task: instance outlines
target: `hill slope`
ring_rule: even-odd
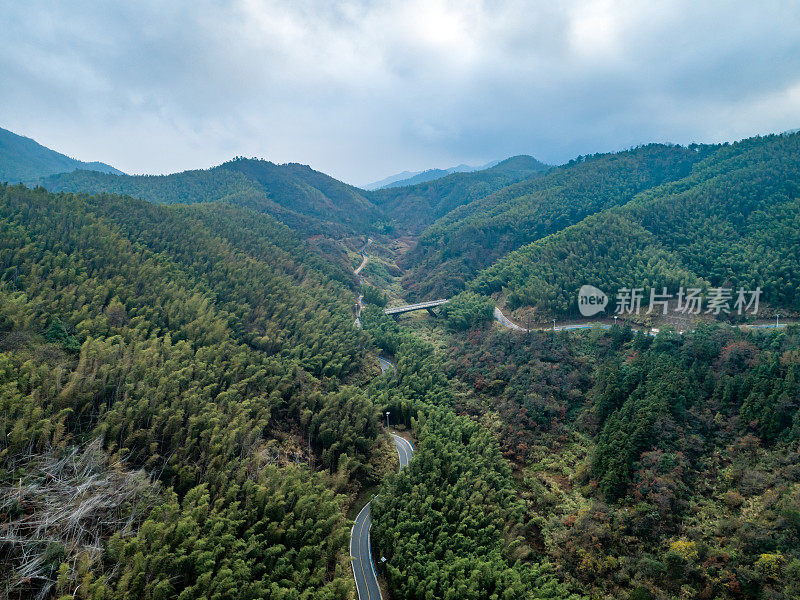
[[[614,205],[623,204],[643,190],[659,184],[686,176],[693,165],[710,151],[708,147],[685,148],[676,146],[651,145],[624,152],[586,157],[555,168],[541,177],[519,182],[460,206],[440,219],[421,234],[416,248],[404,260],[410,272],[404,281],[405,288],[415,297],[446,296],[461,289],[478,270],[525,244],[574,224],[589,215]]]
[[[324,221],[346,224],[353,227],[363,228],[377,219],[380,215],[378,210],[360,190],[304,165],[293,163],[277,165],[268,161],[251,159],[238,159],[223,164],[218,169],[241,173],[261,186],[273,201],[292,211]]]
[[[696,164],[688,177],[641,193],[622,206],[617,206],[511,253],[478,275],[470,287],[485,294],[502,293],[511,308],[532,305],[562,314],[575,314],[577,289],[586,282],[610,289],[627,286],[675,286],[700,281],[712,286],[750,289],[762,288],[766,302],[795,310],[800,309],[800,163],[800,134],[750,139],[721,147],[705,160]]]
[[[120,176],[84,171],[55,175],[41,180],[40,184],[52,191],[60,191],[122,194],[158,203],[197,203],[221,201],[237,204],[270,214],[293,228],[308,234],[335,234],[365,228],[366,224],[377,217],[378,210],[354,188],[300,164],[277,165],[263,160],[237,159],[211,169],[187,171],[168,175]]]
[[[45,147],[29,138],[17,135],[10,131],[0,128],[0,182],[16,183],[21,182],[30,182],[49,175],[82,169],[108,173],[122,174],[122,172],[106,164],[98,162],[87,163],[74,159]]]
[[[369,196],[373,203],[382,208],[398,227],[417,233],[438,218],[448,213],[457,207],[481,198],[514,182],[537,176],[551,168],[529,156],[517,156],[505,160],[488,169],[466,173],[455,173],[432,181],[411,186],[384,189],[371,192]]]
[[[352,292],[339,282],[340,273],[272,217],[229,204],[162,205],[110,195],[86,196],[0,186],[0,467],[0,495],[14,486],[14,509],[4,514],[4,530],[21,532],[21,542],[5,542],[0,577],[13,597],[32,597],[49,588],[52,598],[79,586],[83,598],[230,596],[253,599],[274,595],[320,597],[342,600],[352,597],[352,579],[347,553],[346,493],[355,495],[361,481],[376,477],[368,463],[376,447],[380,418],[370,400],[343,382],[361,368],[366,336],[352,326]],[[82,489],[68,527],[50,522],[40,543],[28,523],[45,517],[61,484]],[[51,466],[64,455],[88,457],[59,468],[57,481]],[[99,484],[109,478],[120,483],[107,490]]]

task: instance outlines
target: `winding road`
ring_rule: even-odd
[[[359,512],[351,529],[350,545],[349,549],[358,598],[358,600],[383,600],[378,582],[371,550],[370,530],[371,526],[370,501]],[[412,443],[398,435],[390,433],[397,449],[400,469],[406,467],[414,451]],[[366,248],[374,241],[369,238],[360,251],[363,258],[361,264],[354,270],[354,274],[359,277],[362,285],[365,283],[361,272],[369,260],[369,256],[366,252]],[[355,326],[361,328],[360,316],[363,306],[363,294],[357,295]],[[378,356],[382,373],[386,372],[395,368],[393,362]]]
[[[350,551],[352,566],[359,600],[383,600],[378,582],[371,551],[370,534],[371,522],[370,501],[364,507],[357,516],[351,530]],[[407,466],[414,450],[412,444],[407,440],[393,433],[392,437],[397,450],[401,469]]]
[[[364,279],[361,272],[368,262],[369,256],[366,252],[366,248],[373,242],[373,238],[368,238],[366,242],[359,252],[363,256],[361,264],[358,267],[354,269],[354,274],[359,277],[361,285],[364,286]],[[363,294],[359,294],[357,297],[355,319],[354,326],[359,328],[363,327],[360,320],[360,314],[364,307],[363,300]]]
[[[499,307],[494,307],[494,319],[504,326],[510,329],[523,332],[534,331],[570,331],[588,329],[596,327],[607,330],[611,329],[612,325],[600,322],[589,322],[581,324],[576,324],[551,327],[533,327],[529,329],[519,326],[503,314]],[[778,324],[765,323],[757,324],[752,324],[730,325],[732,327],[737,327],[743,330],[751,329],[752,330],[784,328],[795,321],[789,321]],[[641,329],[631,328],[636,331],[652,336],[659,334],[659,329],[654,328],[650,329]],[[685,331],[679,331],[682,335]]]
[[[369,260],[369,256],[366,252],[366,248],[373,242],[373,238],[369,238],[365,244],[360,251],[363,259],[361,263],[354,271],[355,275],[360,276],[361,271],[365,267]],[[363,277],[362,282],[363,284]]]

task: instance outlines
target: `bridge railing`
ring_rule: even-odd
[[[439,306],[448,302],[450,299],[440,299],[437,300],[420,303],[385,309],[385,314],[390,315],[432,308]]]

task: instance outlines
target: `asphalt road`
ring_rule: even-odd
[[[398,452],[400,464],[400,469],[408,465],[408,463],[414,450],[412,444],[407,440],[395,434],[391,434],[396,446]]]
[[[392,362],[382,357],[378,356],[378,358],[382,374],[395,368]]]
[[[357,592],[359,600],[381,600],[382,598],[375,571],[371,553],[370,540],[370,529],[371,525],[370,508],[371,502],[368,502],[357,516],[351,532],[350,551]]]
[[[366,252],[366,248],[373,242],[372,238],[369,238],[363,247],[360,251],[363,258],[362,262],[354,271],[355,275],[360,275],[361,270],[365,267],[369,259],[369,255]],[[363,285],[363,278],[362,276],[361,281]]]
[[[529,329],[524,328],[516,324],[506,317],[498,307],[494,307],[494,319],[507,328],[523,332],[532,331],[570,331],[586,329],[590,329],[596,327],[607,330],[611,328],[611,324],[598,322],[589,322],[581,324],[577,324],[557,326],[555,328],[548,326],[539,326]],[[791,324],[796,324],[793,320],[785,321],[779,324],[773,323],[730,325],[730,327],[737,327],[744,330],[749,329],[767,329],[784,328]],[[658,329],[647,329],[639,330],[633,328],[634,331],[639,331],[648,335],[654,336],[658,333]],[[683,334],[684,330],[677,333]]]
[[[383,600],[378,583],[371,551],[370,536],[371,520],[370,509],[371,501],[364,506],[357,516],[351,531],[350,552],[357,592],[359,600]],[[391,434],[398,453],[400,469],[407,466],[413,452],[413,446],[410,442],[395,434]]]

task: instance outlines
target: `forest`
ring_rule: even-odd
[[[571,226],[588,216],[613,206],[622,205],[633,199],[636,194],[665,182],[681,179],[689,174],[694,164],[712,151],[714,147],[694,146],[689,148],[653,144],[625,152],[581,157],[554,169],[537,178],[530,178],[464,204],[446,214],[421,233],[417,245],[403,261],[410,270],[403,283],[408,293],[417,296],[446,296],[464,289],[466,284],[481,270],[513,250]]]
[[[448,377],[466,384],[455,404],[494,431],[504,455],[511,463],[531,536],[529,544],[551,563],[564,582],[592,598],[795,598],[800,592],[800,385],[800,333],[796,328],[782,333],[746,332],[714,325],[681,336],[668,332],[652,338],[623,327],[581,333],[529,334],[473,329],[467,337],[455,337],[443,366]]]
[[[577,313],[577,289],[586,282],[612,289],[623,287],[659,287],[677,288],[677,284],[752,289],[761,288],[765,302],[795,312],[800,308],[800,253],[800,197],[798,185],[800,170],[800,137],[796,134],[749,139],[722,147],[694,167],[690,176],[641,193],[627,203],[590,216],[574,226],[511,252],[475,277],[467,286],[475,292],[501,295],[511,309],[533,305],[548,315],[568,316]]]
[[[230,597],[233,589],[241,598],[349,598],[353,587],[345,546],[349,528],[343,509],[362,485],[381,476],[376,407],[350,381],[363,360],[364,334],[352,327],[348,291],[336,266],[322,260],[286,227],[264,215],[230,205],[165,206],[113,196],[80,196],[5,186],[1,189],[0,312],[0,471],[4,527],[2,575],[9,598],[24,598],[37,593],[92,598]],[[92,440],[100,440],[78,469],[61,465],[57,479],[46,467],[65,452],[83,456]],[[102,549],[83,532],[95,530],[104,542]],[[121,495],[109,478],[131,491]],[[99,532],[100,523],[114,524]]]
[[[408,468],[385,479],[373,506],[373,550],[388,559],[385,565],[387,579],[398,597],[411,599],[548,598],[578,599],[553,575],[551,566],[532,552],[525,539],[524,505],[516,498],[510,467],[489,431],[467,417],[454,411],[454,392],[434,348],[411,333],[403,330],[389,317],[370,307],[364,317],[365,329],[371,333],[380,348],[396,357],[396,373],[372,383],[372,397],[396,417],[411,425],[420,446]]]

